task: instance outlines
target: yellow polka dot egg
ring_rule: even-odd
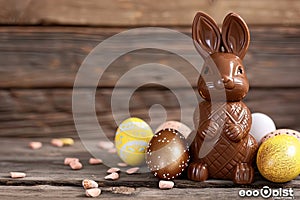
[[[145,164],[145,152],[149,142],[152,139],[153,135],[152,129],[150,127],[146,122],[141,119],[134,117],[125,120],[120,124],[117,130],[115,137],[115,145],[117,149],[117,153],[122,160],[129,165],[133,166],[137,166]]]
[[[257,155],[257,161],[256,159],[258,169],[262,176],[270,181],[280,183],[286,182],[291,180],[295,178],[299,175],[300,171],[300,142],[297,138],[290,135],[278,135],[270,138],[263,142],[259,148]]]

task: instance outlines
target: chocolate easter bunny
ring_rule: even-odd
[[[198,90],[201,96],[205,101],[199,103],[199,118],[195,118],[195,123],[198,125],[196,133],[190,148],[192,160],[188,168],[188,178],[197,181],[203,181],[209,178],[224,179],[229,179],[238,184],[248,184],[253,182],[254,172],[252,164],[258,146],[256,141],[249,133],[252,120],[250,111],[245,104],[241,101],[246,95],[249,89],[249,84],[245,72],[242,60],[245,55],[249,45],[250,40],[250,36],[248,28],[246,24],[240,16],[234,13],[228,14],[224,19],[221,31],[214,20],[205,13],[198,12],[194,19],[192,29],[192,35],[194,40],[195,46],[205,61],[201,75],[198,82]],[[213,102],[210,94],[219,90],[225,92],[226,96],[226,100],[222,102]],[[215,76],[219,74],[220,79],[210,82],[207,81],[210,76]],[[212,64],[217,69],[216,73]]]

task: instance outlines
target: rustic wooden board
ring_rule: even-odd
[[[266,0],[262,1],[258,0],[243,2],[236,0],[220,0],[216,1],[208,0],[203,1],[191,0],[184,1],[176,0],[168,0],[162,1],[156,0],[152,1],[144,0],[135,0],[131,1],[125,0],[112,1],[106,0],[99,1],[95,0],[84,1],[76,0],[13,0],[9,1],[1,0],[0,5],[2,9],[0,14],[1,18],[0,23],[5,24],[40,24],[85,25],[110,26],[136,26],[149,25],[153,26],[162,25],[190,25],[194,15],[199,10],[205,11],[211,15],[220,23],[227,13],[233,11],[242,14],[246,21],[250,24],[300,24],[300,19],[299,15],[300,3],[296,0]]]
[[[60,27],[0,27],[0,88],[35,88],[72,87],[78,70],[84,59],[95,46],[107,38],[126,29],[106,28]],[[252,87],[300,87],[298,79],[300,71],[298,64],[300,61],[299,52],[300,54],[300,27],[296,26],[292,27],[272,26],[250,26],[251,31],[252,41],[249,51],[244,60],[248,76]],[[164,64],[173,68],[186,77],[192,86],[196,86],[197,80],[199,75],[194,68],[185,61],[177,56],[173,54],[159,50],[145,50],[145,49],[127,54],[117,59],[104,73],[98,85],[102,87],[113,87],[123,74],[127,72],[134,67],[143,64],[151,62]],[[174,81],[172,76],[165,76],[154,74],[142,73],[135,77],[139,80],[144,80],[146,75],[178,87],[183,87],[182,82]],[[133,87],[137,84],[135,79],[127,79],[122,86],[127,87]],[[191,32],[190,28],[176,28],[189,36]],[[94,86],[87,83],[82,83],[82,86],[87,87]],[[145,36],[151,43],[151,33]],[[191,46],[177,46],[181,49],[190,48]],[[169,45],[167,41],[163,41],[161,45]],[[98,72],[102,70],[104,66],[99,66]],[[94,64],[98,67],[98,62]]]
[[[74,146],[64,147],[60,148],[54,147],[49,144],[50,138],[36,138],[36,140],[43,142],[44,146],[38,150],[32,150],[27,147],[30,140],[25,138],[14,139],[12,138],[1,138],[0,144],[2,153],[0,159],[1,160],[0,185],[15,186],[53,185],[54,186],[74,186],[81,187],[81,181],[85,178],[89,178],[97,181],[100,187],[110,187],[114,186],[118,187],[122,186],[138,188],[140,187],[157,188],[158,186],[158,179],[149,172],[140,173],[131,175],[127,175],[124,171],[126,168],[121,168],[120,178],[115,181],[105,180],[104,178],[107,174],[106,172],[109,167],[118,167],[115,165],[111,165],[107,166],[103,164],[99,165],[89,165],[88,160],[91,156],[87,150],[83,146],[77,139]],[[237,185],[228,180],[219,180],[211,179],[204,182],[196,182],[188,180],[184,177],[174,180],[176,188],[241,188],[260,188],[266,185],[270,187],[300,188],[300,177],[287,183],[272,183],[264,179],[256,172],[255,181],[252,185]],[[80,159],[83,165],[83,169],[79,170],[72,170],[67,166],[63,165],[63,161],[65,157],[76,157]],[[13,179],[8,176],[10,171],[21,171],[27,174],[26,178],[17,179]],[[103,151],[103,154],[98,154],[99,158],[110,157],[114,156]],[[115,163],[119,162],[119,159],[116,159]]]
[[[238,198],[238,193],[240,189],[249,190],[259,189],[266,185],[273,188],[293,188],[295,198],[299,197],[300,189],[300,178],[284,184],[276,184],[263,180],[257,173],[255,182],[251,186],[239,185],[234,185],[231,181],[213,180],[209,180],[200,183],[187,180],[183,178],[175,180],[175,187],[171,190],[158,190],[158,181],[154,176],[149,173],[143,173],[131,175],[126,175],[123,171],[118,181],[107,181],[102,178],[106,175],[107,166],[103,165],[89,165],[87,161],[90,155],[83,147],[80,141],[76,140],[74,146],[59,148],[53,147],[49,144],[50,138],[36,138],[36,140],[44,143],[43,147],[38,150],[31,150],[27,146],[30,139],[22,138],[4,138],[2,137],[0,141],[0,165],[1,169],[0,176],[0,196],[2,200],[19,198],[26,199],[80,199],[84,198],[84,191],[81,185],[81,181],[85,178],[89,178],[98,182],[102,192],[101,199],[133,199],[140,198],[148,200],[153,199],[165,199],[166,197],[174,199],[180,199],[184,198],[193,199],[234,199]],[[70,156],[79,158],[85,167],[78,171],[73,171],[67,166],[63,166],[63,159]],[[9,171],[23,171],[27,173],[27,177],[20,179],[13,179],[9,178]]]
[[[50,137],[71,135],[77,137],[72,114],[72,89],[13,89],[9,90],[0,90],[0,135],[4,136],[43,137]],[[286,89],[251,89],[245,100],[245,102],[252,111],[265,113],[273,118],[278,128],[290,128],[300,130],[299,121],[300,116],[299,109],[299,104],[300,90],[296,88],[292,89]],[[132,96],[129,104],[130,114],[141,118],[150,123],[149,110],[153,104],[159,104],[165,108],[167,112],[167,120],[180,120],[181,116],[180,107],[175,95],[168,90],[152,88],[143,88],[136,91]],[[108,137],[113,137],[117,126],[111,110],[111,99],[112,89],[98,89],[96,96],[96,109],[100,124],[104,131]],[[157,119],[153,124],[153,129],[163,122],[158,120],[163,118],[163,112],[160,110],[151,110]],[[122,96],[118,96],[116,100],[118,104],[123,105],[129,94],[130,89],[123,89]],[[127,118],[125,107],[119,107],[115,115],[123,120]],[[91,116],[83,110],[80,117],[86,125],[90,124]],[[188,96],[192,93],[186,89],[178,89],[174,91],[182,96]],[[187,103],[183,110],[194,112],[194,108],[192,102],[185,102]],[[82,89],[84,93],[90,89]]]
[[[220,199],[224,200],[229,199],[235,199],[239,198],[238,193],[242,188],[203,188],[199,189],[189,188],[174,188],[171,190],[162,190],[150,188],[136,188],[132,194],[128,194],[116,193],[120,187],[104,187],[106,188],[101,188],[102,192],[101,196],[98,198],[105,200],[117,199],[120,200],[136,199],[151,200],[162,200],[167,198],[171,198],[177,200],[187,199],[191,200],[208,199]],[[41,199],[59,199],[63,200],[70,199],[81,199],[85,198],[84,191],[83,189],[78,187],[62,186],[36,185],[38,186],[8,186],[0,186],[0,192],[2,199],[8,200],[12,199],[21,198],[25,200],[30,199],[30,200]],[[300,189],[294,189],[294,198],[297,199],[299,198]],[[256,197],[248,197],[247,200],[254,200],[259,199]]]

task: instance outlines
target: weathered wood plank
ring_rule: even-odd
[[[174,188],[171,190],[162,190],[150,188],[136,188],[132,194],[127,195],[127,194],[114,193],[111,191],[116,191],[118,187],[104,187],[106,188],[101,188],[102,192],[100,198],[104,200],[112,200],[110,199],[125,200],[139,199],[148,200],[162,200],[167,198],[171,198],[175,200],[190,199],[190,200],[209,199],[239,199],[238,192],[242,189],[246,188],[204,188],[200,189],[190,188]],[[78,187],[62,186],[36,185],[38,186],[0,186],[0,192],[2,199],[9,200],[11,199],[14,200],[17,198],[28,199],[32,200],[39,199],[59,199],[63,200],[76,199],[84,199],[84,190]],[[294,198],[297,199],[299,198],[300,189],[296,188],[292,191],[294,191]],[[256,197],[247,197],[247,199],[252,200],[259,199]]]
[[[148,25],[152,26],[163,25],[190,25],[194,15],[199,9],[212,15],[219,24],[228,12],[234,11],[241,14],[249,24],[300,24],[299,12],[300,6],[299,1],[295,0],[278,0],[280,1],[268,0],[263,1],[257,0],[246,2],[234,0],[221,0],[215,1],[207,0],[203,1],[189,0],[185,1],[175,0],[155,1],[140,0],[126,1],[122,0],[114,1],[104,0],[100,1],[94,0],[85,1],[75,0],[13,0],[9,1],[1,0],[0,4],[2,8],[0,15],[0,23],[5,24],[28,24],[32,25],[41,24],[78,25],[117,26],[137,26]]]
[[[105,180],[106,172],[109,167],[116,167],[116,165],[89,165],[88,160],[90,156],[88,152],[83,147],[79,140],[76,140],[74,146],[61,148],[53,147],[48,143],[50,139],[42,138],[38,140],[44,142],[44,146],[38,150],[31,150],[27,145],[30,140],[29,139],[21,138],[17,140],[10,138],[0,138],[1,149],[0,164],[1,168],[0,177],[0,185],[15,186],[22,185],[27,186],[42,185],[65,186],[76,186],[81,187],[81,181],[85,178],[89,178],[97,181],[100,187],[110,187],[114,186],[118,187],[122,186],[139,188],[141,187],[154,188],[158,188],[158,179],[149,172],[145,172],[131,175],[127,175],[124,171],[120,172],[120,179],[113,181]],[[261,188],[266,185],[277,188],[284,187],[300,188],[300,177],[287,183],[273,183],[265,180],[256,172],[255,181],[251,186],[233,184],[233,181],[217,180],[211,179],[204,182],[196,182],[188,180],[184,177],[174,180],[176,188],[241,188],[239,187]],[[78,157],[81,161],[84,167],[80,170],[71,170],[68,166],[64,166],[63,163],[64,157]],[[28,175],[24,178],[20,179],[13,179],[9,177],[9,171],[23,171]],[[98,154],[99,159],[107,156],[112,157],[113,155],[102,151],[102,154]],[[115,163],[119,162],[117,159]]]
[[[36,89],[32,90],[14,89],[9,90],[0,90],[0,135],[5,136],[42,137],[50,137],[71,135],[77,137],[72,114],[72,89]],[[290,128],[300,130],[299,121],[300,116],[299,109],[299,105],[300,89],[279,89],[275,90],[267,89],[251,89],[245,100],[245,102],[252,111],[265,113],[273,118],[278,128]],[[129,105],[124,107],[118,107],[116,117],[123,120],[127,118],[126,111],[130,108],[130,114],[150,122],[149,111],[152,105],[157,104],[162,106],[167,110],[167,120],[180,120],[181,116],[180,107],[175,95],[168,90],[159,90],[154,88],[138,89],[132,96]],[[112,89],[98,89],[96,96],[96,110],[100,124],[106,134],[110,137],[114,135],[117,125],[112,115],[111,106],[111,99]],[[162,110],[150,110],[155,116],[156,121],[152,121],[153,129],[162,122],[158,120],[163,118],[164,114]],[[129,93],[130,89],[124,89],[121,94],[115,99],[119,105],[123,105]],[[91,116],[83,110],[81,118],[85,124],[90,124]],[[191,92],[185,89],[179,89],[174,92],[182,96],[190,96]],[[187,103],[183,110],[193,112],[194,108],[192,103],[186,102]],[[87,89],[82,89],[84,91],[90,91]]]
[[[84,59],[95,46],[110,36],[121,31],[127,29],[103,28],[77,28],[53,27],[49,28],[39,27],[0,27],[0,88],[35,88],[72,87],[78,70]],[[300,70],[298,64],[300,61],[299,52],[300,54],[300,27],[293,27],[267,26],[261,27],[256,26],[250,27],[251,31],[252,41],[249,51],[244,60],[248,76],[252,87],[300,87],[298,77]],[[196,86],[199,75],[194,68],[184,60],[173,54],[164,51],[144,49],[130,53],[116,59],[104,73],[98,85],[104,87],[113,87],[124,73],[136,66],[150,62],[163,64],[173,68],[186,77],[192,86]],[[183,87],[182,82],[173,81],[172,76],[164,76],[157,74],[139,73],[136,78],[140,80],[144,80],[146,75],[153,77],[157,80],[162,80],[166,83],[171,83],[175,86],[179,87]],[[135,87],[136,81],[132,79],[127,79],[122,86],[127,87]],[[178,30],[190,35],[190,28],[179,28]],[[189,49],[194,47],[190,46],[177,46],[181,49]],[[161,45],[169,45],[167,41],[163,41]],[[88,83],[83,83],[82,86],[91,87]],[[102,71],[104,66],[99,66],[98,70]],[[149,36],[144,36],[151,41],[151,33]],[[98,67],[98,62],[94,64]]]

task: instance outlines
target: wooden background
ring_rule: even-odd
[[[155,1],[141,0],[90,0],[86,1],[78,0],[0,0],[0,131],[0,136],[16,137],[14,136],[32,137],[77,136],[72,116],[72,89],[76,73],[84,59],[95,46],[110,36],[133,27],[156,26],[171,28],[191,36],[191,23],[196,10],[203,10],[214,17],[219,24],[225,15],[232,10],[241,14],[249,26],[251,33],[251,42],[249,50],[244,60],[251,87],[250,91],[245,100],[252,112],[264,112],[273,118],[278,128],[290,128],[300,130],[299,120],[300,116],[299,108],[300,86],[299,78],[300,70],[300,2],[296,0],[280,0],[276,1],[266,0],[241,1],[235,0],[209,0],[197,1],[189,0],[185,1],[175,0]],[[100,123],[104,128],[109,136],[113,136],[116,126],[111,114],[110,105],[110,96],[116,82],[124,72],[134,66],[153,61],[171,66],[185,75],[195,88],[198,76],[190,67],[184,67],[188,64],[171,54],[154,50],[150,50],[145,53],[133,52],[122,57],[115,62],[105,74],[98,89],[96,97],[96,107],[97,113],[101,118]],[[148,119],[148,108],[155,103],[161,103],[165,105],[170,114],[169,119],[178,119],[180,109],[178,104],[174,103],[168,104],[164,103],[176,101],[175,95],[162,88],[149,87],[137,91],[132,99],[131,109],[132,115]],[[86,85],[81,89],[88,90],[90,86]],[[127,86],[134,87],[134,82]],[[124,87],[124,92],[129,89]]]

